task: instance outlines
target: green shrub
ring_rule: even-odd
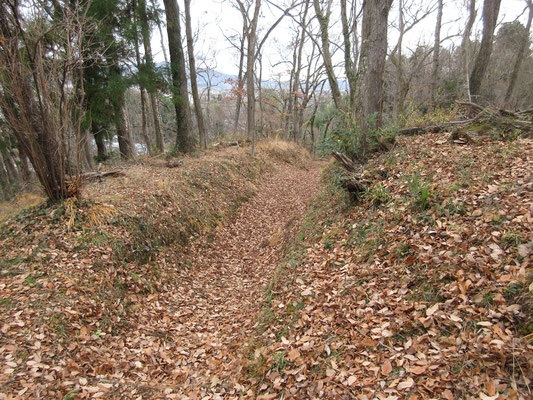
[[[388,191],[386,187],[379,183],[366,190],[365,198],[369,201],[375,206],[379,206],[380,205],[389,203],[392,199],[392,197]]]
[[[412,201],[412,205],[417,208],[424,209],[428,208],[430,199],[433,195],[430,188],[430,183],[424,181],[424,180],[418,173],[414,172],[413,173],[405,177],[407,185]]]
[[[359,121],[355,120],[351,115],[345,113],[333,116],[333,128],[328,136],[325,137],[318,143],[317,148],[321,156],[327,156],[333,151],[337,151],[345,154],[349,157],[361,161],[367,160],[368,156],[379,151],[388,150],[394,144],[397,133],[397,128],[393,126],[384,127],[376,129],[376,115],[372,115],[368,120],[369,131],[366,135],[366,151],[364,148],[364,131]]]

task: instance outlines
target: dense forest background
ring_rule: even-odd
[[[525,109],[532,104],[533,68],[530,33],[533,10],[532,0],[511,2],[520,11],[518,20],[500,22],[501,0],[430,1],[400,0],[363,1],[359,0],[314,0],[294,1],[228,0],[221,3],[241,15],[234,32],[220,33],[237,54],[235,75],[230,76],[218,73],[215,59],[195,50],[195,44],[202,40],[204,26],[194,26],[190,13],[195,1],[164,0],[162,5],[154,0],[5,0],[0,7],[0,173],[1,195],[5,200],[37,178],[50,199],[61,199],[78,193],[80,175],[106,160],[135,158],[139,153],[148,155],[189,153],[226,141],[251,141],[254,154],[256,138],[281,137],[303,144],[316,154],[339,150],[356,159],[371,151],[374,137],[393,136],[402,127],[453,119],[457,99],[510,109]],[[286,66],[285,73],[271,77],[268,68],[277,62],[263,59],[273,32],[281,28],[291,40],[279,62]],[[433,38],[424,38],[415,44],[405,42],[407,33],[430,20],[435,21]],[[451,33],[447,4],[451,3],[468,17],[464,26],[457,20]],[[164,62],[155,62],[153,46],[162,51]],[[167,38],[155,46],[154,39]],[[265,10],[275,17],[265,18]]]

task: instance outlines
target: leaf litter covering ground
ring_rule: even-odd
[[[304,262],[286,263],[286,278],[276,282],[272,289],[273,296],[265,312],[267,322],[256,338],[246,383],[253,385],[260,399],[428,399],[532,399],[533,346],[524,337],[532,332],[532,290],[531,267],[533,212],[533,142],[529,139],[511,143],[487,142],[469,146],[460,146],[447,142],[445,133],[401,139],[401,146],[369,163],[362,177],[372,182],[372,187],[355,208],[344,216],[337,213],[339,199],[330,194],[330,204],[322,197],[319,205],[325,214],[316,230],[324,230],[320,241],[308,247]]]
[[[185,254],[180,246],[172,246],[141,267],[128,263],[116,268],[112,247],[106,241],[109,236],[97,237],[99,246],[74,246],[76,232],[69,233],[51,223],[48,211],[42,218],[47,221],[35,226],[18,226],[15,231],[33,230],[31,237],[45,235],[58,241],[44,247],[9,236],[1,243],[22,246],[8,250],[0,285],[3,311],[0,317],[1,398],[214,398],[216,393],[239,398],[240,388],[234,384],[243,363],[239,349],[253,331],[263,286],[273,274],[286,239],[285,232],[296,224],[319,187],[320,168],[313,163],[309,169],[299,169],[283,163],[274,169],[266,180],[260,180],[255,189],[256,195],[243,206],[233,223],[219,226],[190,244]],[[175,172],[156,168],[148,171],[134,165],[131,178],[102,184],[93,188],[96,198],[115,201],[127,210],[147,208],[140,203],[147,185],[166,186]],[[250,188],[245,189],[229,185],[238,197],[248,195]],[[112,236],[123,234],[126,242],[131,231],[116,229]],[[211,205],[210,211],[218,210],[216,204],[203,200]],[[30,225],[34,222],[23,218],[21,223]],[[228,156],[233,160],[237,155],[233,153]]]

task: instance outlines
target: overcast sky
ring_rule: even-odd
[[[204,58],[209,67],[228,74],[236,74],[238,67],[238,53],[225,38],[239,33],[242,29],[242,19],[239,12],[232,6],[230,0],[191,0],[191,9],[193,30],[198,32],[198,38],[195,49],[197,64],[201,65]],[[286,73],[288,67],[284,60],[290,59],[292,54],[290,46],[294,23],[290,18],[286,17],[270,36],[263,52],[265,78],[270,78],[276,75]],[[441,37],[452,36],[462,32],[467,15],[465,4],[466,0],[444,0],[443,27]],[[408,52],[419,44],[432,44],[437,12],[433,12],[406,35],[404,41],[404,51]],[[526,4],[525,0],[502,0],[499,18],[500,23],[515,20],[523,11]],[[259,26],[261,37],[282,12],[263,2],[262,11]],[[397,0],[394,1],[389,17],[389,49],[395,46],[398,36],[395,26],[398,18]],[[338,1],[334,0],[335,7],[331,20],[331,40],[340,42],[337,37],[340,32],[340,17],[338,13]],[[153,47],[155,59],[160,62],[164,60],[161,48],[161,38],[156,29],[153,34]],[[473,35],[480,35],[481,29],[482,0],[476,0],[476,6],[478,10]],[[413,9],[430,7],[436,0],[403,0],[407,4],[413,4]],[[461,40],[456,37],[447,41],[443,46],[451,46]],[[520,19],[524,25],[528,15],[524,13]],[[182,1],[178,0],[182,13],[183,9]],[[280,0],[279,5],[287,4],[287,1]],[[310,14],[314,12],[311,5]],[[165,28],[162,35],[166,36]],[[165,45],[167,41],[164,37]]]

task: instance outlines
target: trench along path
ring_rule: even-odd
[[[276,171],[257,186],[256,195],[240,208],[240,213],[232,223],[218,227],[213,238],[201,238],[190,245],[186,255],[188,268],[184,273],[182,282],[170,299],[165,299],[167,328],[172,330],[172,371],[168,371],[177,385],[170,385],[163,389],[163,397],[200,399],[207,398],[242,398],[242,388],[234,387],[243,366],[241,347],[252,340],[266,285],[270,282],[283,255],[282,249],[287,240],[286,230],[301,223],[309,202],[318,194],[322,163],[310,163],[308,170],[283,165],[277,166]],[[162,387],[170,383],[168,376],[161,378]],[[168,308],[175,309],[172,316],[168,315]]]

